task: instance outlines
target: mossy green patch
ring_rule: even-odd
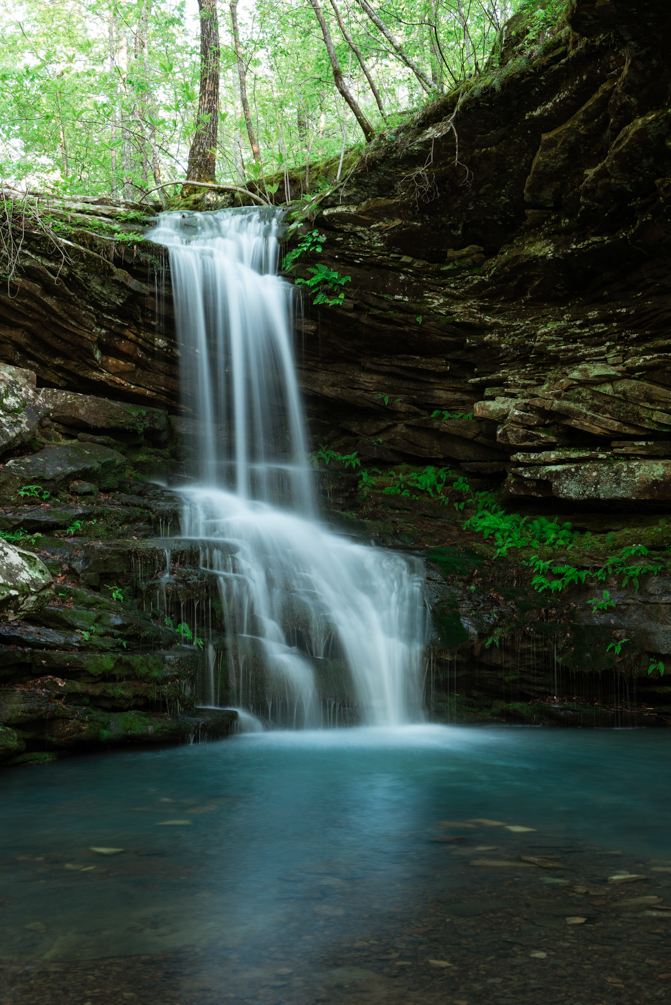
[[[426,559],[437,565],[444,575],[458,575],[465,576],[470,575],[484,562],[481,556],[471,548],[461,549],[450,547],[435,547],[427,550],[425,554]]]
[[[127,711],[119,714],[117,718],[118,730],[131,735],[145,734],[152,731],[154,726],[154,720],[147,714],[137,711]]]
[[[434,613],[433,620],[439,635],[442,645],[449,649],[455,649],[469,641],[469,635],[462,623],[459,614],[455,612],[442,614],[438,613]]]

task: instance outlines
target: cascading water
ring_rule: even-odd
[[[195,417],[196,486],[184,489],[184,534],[201,542],[202,565],[217,577],[226,623],[229,682],[237,704],[282,726],[313,727],[351,721],[353,709],[360,722],[372,725],[397,725],[421,718],[421,677],[425,622],[422,563],[387,551],[361,546],[328,531],[316,518],[311,471],[307,461],[303,413],[294,366],[291,333],[292,288],[277,275],[281,214],[274,210],[244,210],[197,214],[163,213],[150,239],[169,248],[185,403]]]

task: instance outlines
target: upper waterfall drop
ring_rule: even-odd
[[[369,725],[397,725],[421,719],[421,679],[424,639],[426,633],[422,562],[387,551],[361,546],[330,532],[316,520],[312,473],[308,460],[304,417],[293,359],[291,312],[293,288],[277,275],[282,213],[272,209],[223,210],[215,213],[163,213],[150,239],[169,248],[184,402],[196,421],[195,485],[184,490],[183,531],[201,543],[201,564],[217,577],[226,623],[229,684],[236,704],[281,726],[308,727],[349,723],[353,714]]]
[[[243,498],[285,503],[290,508],[306,514],[313,512],[312,476],[308,467],[303,412],[295,373],[291,334],[292,288],[277,275],[281,215],[275,210],[252,209],[209,213],[162,213],[151,240],[169,247],[177,330],[182,352],[181,368],[182,398],[199,421],[197,478],[204,485],[233,488]]]

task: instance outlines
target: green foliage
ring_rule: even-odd
[[[180,635],[183,642],[192,643],[197,648],[201,650],[204,648],[204,641],[199,638],[195,638],[192,630],[187,622],[180,622],[177,626],[175,630]],[[170,622],[169,627],[173,628],[172,619],[167,618],[166,623]]]
[[[4,530],[0,532],[0,538],[12,544],[27,544],[34,547],[38,538],[44,536],[39,532],[30,534],[22,528],[19,528],[15,531]]]
[[[530,565],[537,574],[532,580],[532,587],[540,593],[549,590],[554,593],[563,591],[567,586],[584,583],[589,574],[588,570],[578,568],[568,565],[553,565],[552,560],[544,561],[537,556],[533,556],[526,564]],[[558,578],[550,579],[546,578],[548,573]]]
[[[486,500],[478,493],[480,505],[473,517],[466,521],[464,527],[482,534],[486,539],[492,536],[497,547],[496,556],[505,555],[509,548],[538,547],[545,546],[571,548],[579,532],[573,531],[570,523],[559,524],[544,517],[529,518],[513,513],[507,513],[492,500]]]
[[[342,304],[344,300],[344,290],[338,291],[338,287],[342,287],[346,282],[351,281],[351,276],[344,276],[322,264],[307,268],[314,275],[309,279],[297,278],[294,284],[307,286],[312,292],[317,291],[313,301],[315,305],[324,304],[332,306]]]
[[[625,638],[618,641],[610,643],[606,649],[606,653],[613,649],[616,656],[619,656],[623,645],[632,640]]]
[[[369,487],[375,487],[377,476],[380,476],[380,470],[376,468],[372,469],[361,469],[359,476],[359,489],[365,493]]]
[[[49,499],[51,494],[50,491],[44,489],[39,485],[24,485],[18,490],[18,495],[23,498],[35,498],[45,500]]]
[[[164,619],[164,623],[169,629],[174,630],[174,623],[172,618],[168,616]]]
[[[122,590],[118,587],[106,586],[111,591],[111,595],[112,599],[119,602],[123,602],[124,599]]]
[[[441,496],[445,487],[447,480],[452,473],[448,468],[437,469],[433,466],[427,466],[420,472],[392,471],[392,484],[384,488],[384,494],[393,495],[399,495],[405,497],[419,498],[418,492],[427,493],[432,499]]]
[[[639,588],[639,580],[642,575],[649,574],[658,575],[663,566],[659,564],[642,564],[634,565],[628,564],[627,559],[636,556],[646,556],[649,550],[642,545],[623,547],[619,553],[606,559],[602,567],[592,571],[567,565],[556,566],[550,561],[543,562],[538,556],[533,556],[527,564],[531,566],[537,574],[532,581],[532,586],[540,592],[547,590],[554,592],[560,592],[570,585],[583,584],[589,578],[603,583],[608,577],[622,578],[622,587],[632,581],[636,592]],[[593,605],[593,610],[605,610],[616,605],[611,601],[608,591],[603,590],[603,600],[592,599],[587,602]],[[557,578],[548,579],[548,573]]]
[[[319,231],[314,229],[304,236],[298,244],[296,248],[292,249],[284,258],[282,262],[282,270],[287,271],[302,254],[314,251],[321,252],[324,239],[319,236]]]
[[[524,15],[528,30],[527,35],[537,36],[551,28],[557,21],[567,6],[567,0],[546,0],[541,4],[536,0],[522,0],[518,12]]]
[[[622,548],[617,555],[608,558],[601,569],[597,570],[595,576],[598,581],[603,581],[609,576],[622,577],[622,585],[624,586],[631,581],[638,593],[640,576],[647,574],[658,575],[664,565],[647,563],[637,564],[631,564],[626,561],[633,557],[644,557],[648,555],[648,549],[642,545],[635,545]]]
[[[610,595],[608,591],[604,589],[603,594],[603,599],[594,598],[586,602],[593,605],[593,612],[598,611],[596,610],[605,611],[610,607],[616,607],[615,603],[610,600]]]
[[[451,419],[460,419],[473,420],[473,413],[450,413],[449,411],[441,410],[436,410],[431,414],[431,418],[440,418],[445,421]]]
[[[648,676],[655,672],[659,672],[660,676],[663,676],[665,668],[663,661],[656,661],[651,658],[650,664],[648,668]]]
[[[66,533],[70,536],[72,536],[84,527],[84,521],[76,520],[66,529]]]
[[[320,460],[327,466],[333,460],[344,463],[345,467],[355,469],[360,466],[361,463],[357,452],[345,455],[332,450],[321,444],[318,450],[311,455],[312,463],[316,469],[319,465]]]
[[[183,179],[187,148],[198,127],[199,20],[192,5],[166,0],[116,0],[114,4],[86,0],[73,4],[25,0],[19,5],[7,4],[0,28],[0,176],[16,184],[62,193],[137,198],[159,184],[158,178]],[[362,146],[358,128],[336,87],[320,29],[310,5],[282,0],[250,0],[240,20],[251,111],[263,162],[258,166],[251,154],[240,101],[235,52],[229,42],[229,4],[220,4],[221,61],[217,156],[219,181],[240,184],[250,177],[265,195],[281,194],[288,179],[297,200],[344,179]],[[408,115],[449,88],[479,75],[501,31],[502,5],[479,3],[451,4],[406,0],[376,5],[388,28],[399,38],[404,53],[438,84],[427,91],[356,4],[338,3],[348,32],[370,68],[384,102],[384,115],[379,109],[359,64],[342,37],[329,4],[323,5],[340,64],[364,112],[378,132],[378,143],[397,141]],[[530,14],[530,28],[539,33],[559,0],[552,0],[543,13]],[[510,0],[503,17],[519,9],[522,0]],[[136,223],[129,212],[126,226]]]

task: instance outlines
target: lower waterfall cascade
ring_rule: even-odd
[[[194,482],[184,489],[183,535],[200,543],[201,565],[216,578],[226,622],[229,693],[242,711],[259,716],[277,728],[312,728],[359,723],[376,726],[394,726],[420,720],[424,642],[427,633],[423,565],[419,559],[356,543],[327,529],[317,518],[303,411],[294,365],[291,330],[293,288],[277,274],[282,215],[274,209],[244,209],[202,213],[162,213],[150,239],[169,248],[184,401],[193,418],[196,469]],[[217,704],[216,689],[212,680],[204,703]],[[211,668],[216,657],[212,650],[206,654]]]

